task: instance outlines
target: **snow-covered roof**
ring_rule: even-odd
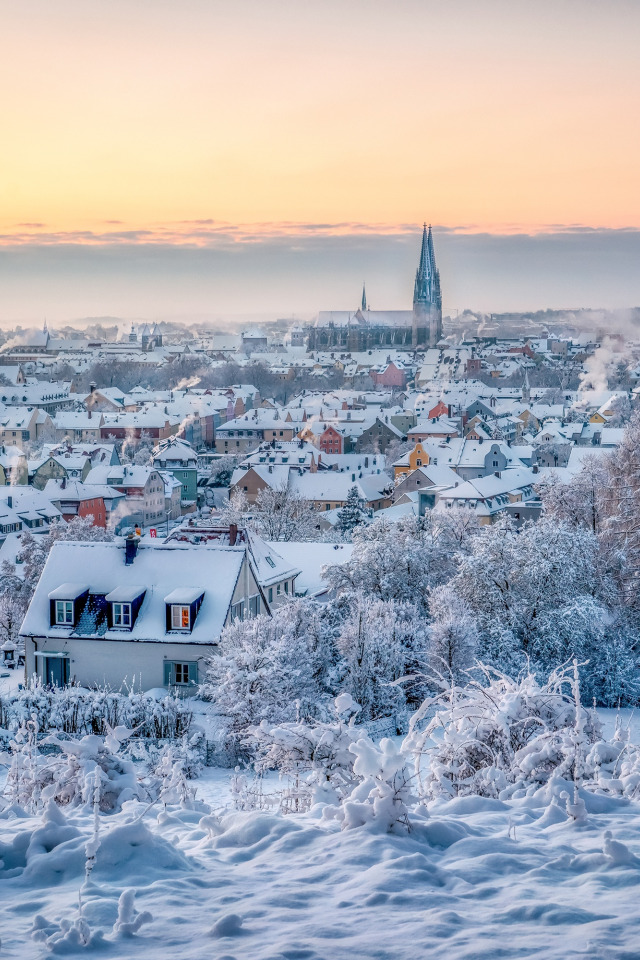
[[[268,546],[279,552],[286,562],[300,571],[296,581],[295,590],[297,594],[303,594],[309,596],[317,596],[327,592],[327,585],[322,576],[322,571],[325,566],[346,563],[351,559],[353,544],[338,544],[314,542],[288,541],[286,542],[270,542]]]
[[[172,591],[164,598],[164,602],[168,604],[183,604],[188,605],[195,602],[203,593],[202,588],[188,588],[183,587],[176,588]]]
[[[81,583],[71,582],[64,582],[56,588],[47,593],[50,600],[60,599],[69,600],[74,600],[89,590],[89,585],[85,582]]]
[[[22,633],[27,636],[46,636],[53,633],[58,639],[74,636],[103,636],[108,639],[123,639],[122,631],[105,629],[107,624],[95,633],[85,628],[80,634],[75,627],[50,626],[49,603],[50,596],[66,599],[63,595],[68,587],[89,589],[91,595],[106,597],[116,590],[127,586],[127,575],[133,580],[129,588],[139,590],[141,584],[146,591],[137,619],[125,638],[132,641],[211,644],[216,642],[224,625],[244,560],[244,552],[226,548],[204,549],[187,544],[161,544],[151,540],[140,542],[133,564],[126,566],[123,541],[91,542],[59,541],[53,545],[23,624]],[[166,632],[166,599],[173,591],[183,591],[185,595],[205,595],[191,633]],[[61,570],[67,579],[61,587]]]
[[[112,590],[105,598],[107,602],[131,602],[145,592],[146,588],[144,585],[121,585]]]

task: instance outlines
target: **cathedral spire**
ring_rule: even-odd
[[[366,311],[367,310],[367,306],[366,289],[365,284],[363,281],[363,286],[361,306],[362,311]]]
[[[414,306],[416,303],[429,304],[432,300],[432,284],[435,262],[435,258],[433,255],[433,242],[431,232],[431,227],[427,230],[427,226],[424,222],[419,265],[416,274],[414,293]]]

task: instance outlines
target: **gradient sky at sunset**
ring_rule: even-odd
[[[634,0],[545,0],[386,0],[297,0],[25,0],[5,7],[0,42],[1,125],[0,190],[0,322],[101,313],[161,314],[312,310],[346,306],[344,296],[366,276],[372,289],[379,285],[378,306],[406,306],[405,279],[415,267],[415,232],[425,217],[436,225],[454,277],[443,272],[445,310],[467,306],[496,309],[640,302],[640,283],[633,268],[619,280],[619,263],[635,262],[640,224],[640,57],[640,4]],[[539,272],[534,285],[517,251],[533,257]],[[603,255],[604,273],[594,285],[595,248]]]

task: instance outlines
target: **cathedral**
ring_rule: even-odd
[[[360,352],[383,347],[411,350],[423,350],[437,345],[442,337],[442,303],[439,272],[436,265],[431,226],[424,224],[419,263],[415,278],[412,310],[378,311],[368,309],[365,289],[363,288],[361,307],[355,311],[321,311],[309,334],[308,351],[338,350],[350,352]]]

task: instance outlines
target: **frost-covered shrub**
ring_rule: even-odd
[[[412,776],[407,767],[406,758],[391,739],[383,739],[377,747],[369,738],[361,738],[350,745],[349,750],[354,756],[353,773],[358,781],[348,796],[338,805],[329,805],[323,809],[324,819],[334,819],[340,822],[343,830],[367,825],[382,832],[410,828],[409,809],[415,800],[412,788]]]
[[[350,748],[362,735],[362,731],[357,729],[354,724],[357,707],[349,694],[343,694],[333,703],[337,719],[332,722],[297,722],[271,726],[265,721],[249,730],[246,742],[254,758],[254,765],[258,775],[274,769],[284,776],[295,779],[299,788],[301,778],[308,787],[307,794],[309,800],[338,800],[348,793],[356,781],[353,771],[355,758]]]
[[[10,766],[6,792],[19,803],[30,806],[53,800],[58,806],[93,804],[99,778],[99,805],[101,811],[110,812],[120,809],[124,802],[131,799],[148,800],[151,796],[138,779],[134,764],[120,755],[118,751],[126,731],[114,731],[106,739],[90,734],[78,740],[64,740],[52,735],[43,741],[44,746],[56,748],[60,752],[44,754],[36,749],[32,739],[26,737],[22,743],[16,742],[14,761]]]
[[[411,778],[405,759],[391,739],[382,740],[379,747],[354,723],[358,708],[349,694],[343,693],[334,702],[335,722],[307,723],[301,722],[271,727],[265,722],[250,730],[248,739],[255,757],[255,768],[259,778],[265,771],[276,769],[289,783],[282,789],[265,795],[261,783],[251,785],[241,774],[235,786],[242,809],[278,805],[282,812],[304,812],[313,804],[323,804],[323,817],[339,821],[343,829],[368,824],[382,831],[393,830],[399,823],[408,826],[408,805],[413,799],[409,786]]]
[[[0,721],[4,728],[14,731],[34,718],[40,731],[55,731],[71,735],[102,734],[110,727],[125,726],[135,730],[138,737],[177,739],[188,734],[192,719],[192,712],[188,701],[169,693],[161,700],[139,693],[130,692],[123,694],[104,689],[89,690],[75,686],[59,688],[45,686],[35,677],[25,689],[0,699]]]
[[[600,739],[600,728],[595,712],[583,710],[576,702],[574,677],[566,670],[554,671],[545,683],[539,683],[531,672],[515,679],[485,667],[483,682],[473,681],[466,686],[454,685],[426,701],[412,719],[410,731],[402,749],[413,757],[421,794],[427,798],[476,794],[493,797],[539,787],[555,776],[573,780],[582,775],[589,746]],[[423,722],[432,713],[432,717],[423,727]]]

